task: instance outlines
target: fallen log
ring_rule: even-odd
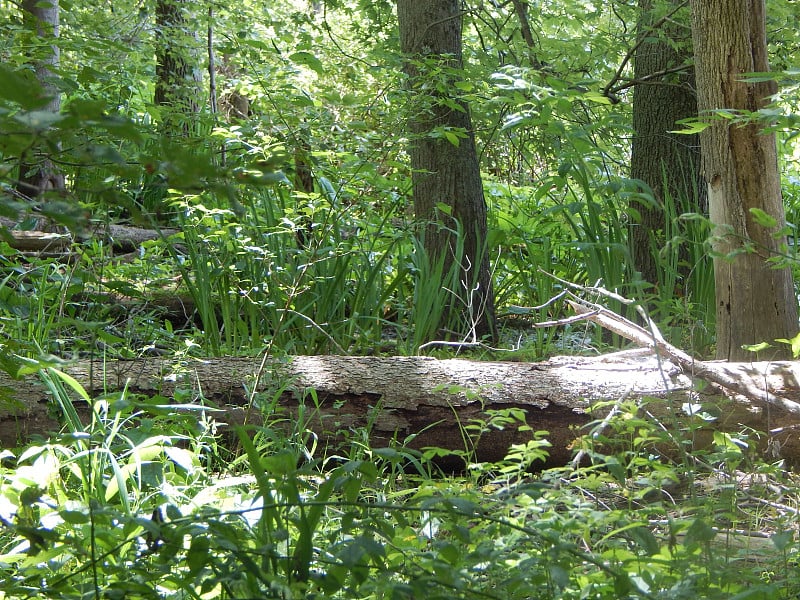
[[[178,233],[177,229],[165,228],[160,231],[121,225],[111,224],[93,231],[87,230],[82,232],[76,237],[80,240],[100,239],[110,245],[117,253],[125,253],[136,252],[144,242],[168,238]],[[65,253],[73,243],[75,237],[68,233],[62,233],[42,231],[26,231],[10,229],[15,223],[7,219],[2,219],[0,225],[9,228],[3,234],[11,247],[23,252],[53,255]]]
[[[674,362],[681,368],[695,377],[717,385],[726,390],[762,404],[772,404],[785,411],[800,415],[800,403],[787,399],[764,387],[762,382],[737,374],[737,368],[730,370],[726,361],[699,361],[677,348],[667,343],[661,336],[654,324],[650,324],[654,331],[648,330],[603,307],[585,302],[568,301],[578,316],[596,323],[607,329],[632,341],[641,347],[653,349],[659,354]]]
[[[160,230],[144,229],[135,227],[111,224],[107,227],[107,236],[115,251],[120,253],[137,252],[142,243],[161,239],[166,239],[178,233],[178,229],[164,228]]]
[[[30,252],[54,254],[59,254],[65,252],[72,242],[72,235],[52,232],[32,231],[11,231],[5,232],[8,237],[7,241],[11,247],[23,252]]]
[[[208,406],[212,416],[225,423],[257,423],[262,416],[258,406],[274,405],[274,411],[293,418],[302,403],[308,429],[315,433],[322,444],[342,444],[342,431],[366,427],[373,447],[387,446],[393,439],[415,448],[434,447],[470,451],[474,460],[496,460],[502,458],[511,444],[531,440],[531,432],[512,427],[488,430],[478,439],[465,439],[463,426],[488,417],[488,410],[523,409],[530,429],[548,431],[551,444],[549,465],[565,464],[571,459],[574,440],[590,421],[602,419],[609,409],[591,415],[589,409],[600,401],[651,398],[646,413],[669,427],[680,427],[676,420],[686,403],[699,404],[719,418],[710,427],[734,432],[745,427],[772,432],[774,444],[788,458],[800,457],[800,438],[794,429],[800,424],[798,416],[773,405],[758,405],[746,397],[721,395],[710,387],[699,393],[696,382],[673,363],[644,349],[591,357],[556,357],[540,363],[480,362],[459,359],[439,360],[423,357],[296,356],[287,359],[219,358],[175,362],[159,358],[105,362],[80,361],[62,368],[93,396],[125,389],[131,394],[190,397],[197,406]],[[58,430],[51,399],[36,375],[16,380],[0,373],[0,407],[0,441],[9,448],[36,435]],[[725,369],[734,377],[744,378],[788,399],[800,398],[800,363],[771,363],[725,364]]]

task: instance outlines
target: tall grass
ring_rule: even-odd
[[[635,276],[628,247],[627,228],[628,218],[619,182],[610,182],[593,174],[589,165],[583,162],[570,162],[557,174],[545,179],[531,198],[538,203],[535,223],[541,223],[545,236],[538,235],[527,237],[525,247],[532,266],[570,282],[588,286],[599,285],[632,298],[642,298],[642,284]],[[536,282],[537,296],[529,299],[528,306],[538,306],[544,304],[562,290],[549,277],[526,270],[521,275],[527,280]],[[563,317],[559,305],[546,305],[546,320]],[[594,346],[600,348],[608,344],[602,331],[594,329]],[[554,335],[545,339],[549,347],[540,347],[537,353],[549,354],[557,348],[549,344],[556,341]],[[625,311],[625,307],[618,302],[610,301],[609,308],[616,311]],[[622,342],[613,335],[612,345],[617,346]],[[542,332],[536,336],[540,341],[546,334]]]
[[[425,249],[424,233],[413,239],[413,298],[410,308],[409,318],[411,331],[408,342],[407,350],[415,355],[423,344],[432,340],[449,338],[450,334],[454,332],[460,333],[465,331],[458,315],[454,315],[452,311],[448,314],[448,307],[453,305],[455,297],[462,292],[461,287],[465,275],[462,270],[464,251],[464,237],[459,223],[457,230],[446,229],[441,233],[453,242],[453,246],[435,258],[430,256]],[[448,315],[448,321],[443,323],[444,315]]]
[[[231,210],[209,208],[197,199],[182,197],[177,201],[183,214],[181,237],[186,249],[187,262],[181,269],[202,321],[204,337],[213,353],[262,350],[267,344],[294,353],[348,352],[380,343],[385,314],[392,303],[401,279],[408,273],[392,269],[393,257],[403,239],[391,230],[388,213],[372,220],[361,220],[350,217],[348,207],[329,205],[313,219],[313,228],[305,233],[303,244],[298,243],[298,218],[286,188],[263,188],[241,199],[249,218],[241,220]]]
[[[591,177],[588,167],[584,163],[575,164],[565,180],[565,201],[560,207],[562,217],[566,220],[574,235],[574,247],[580,255],[585,269],[585,280],[590,286],[598,282],[610,290],[616,290],[622,293],[635,288],[637,283],[632,275],[632,263],[627,241],[627,214],[621,198],[614,195],[613,187]]]
[[[714,273],[709,244],[711,229],[708,219],[697,211],[697,199],[675,198],[665,190],[664,194],[665,244],[659,245],[654,239],[650,249],[658,258],[658,280],[657,295],[650,301],[655,310],[653,316],[662,327],[662,331],[670,341],[681,347],[690,349],[700,356],[708,355],[713,345],[716,318]]]
[[[533,311],[561,291],[558,283],[540,272],[551,273],[567,281],[591,286],[598,283],[635,301],[652,313],[652,317],[671,341],[705,356],[713,342],[714,310],[713,268],[708,253],[707,240],[710,232],[706,218],[697,213],[697,194],[690,198],[675,198],[665,192],[662,234],[668,243],[652,241],[650,249],[658,265],[659,282],[652,287],[639,280],[632,264],[628,238],[630,182],[609,180],[607,175],[595,176],[589,164],[572,163],[543,182],[538,190],[504,189],[490,183],[489,196],[494,202],[490,214],[493,219],[493,252],[497,253],[496,286],[500,306],[506,306],[512,316],[522,316],[542,321],[565,316],[558,304]],[[537,357],[559,351],[555,331],[539,329],[519,338],[527,341],[527,349],[535,351]],[[609,308],[619,311],[631,311],[630,307],[611,302]],[[594,341],[599,348],[605,343],[599,332]]]

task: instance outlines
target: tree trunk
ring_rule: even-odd
[[[680,206],[693,205],[703,187],[700,183],[700,153],[698,136],[670,133],[679,128],[677,121],[697,116],[697,102],[694,90],[694,74],[688,64],[691,58],[691,37],[688,14],[677,13],[662,23],[654,6],[664,7],[664,3],[653,0],[639,0],[638,45],[634,57],[634,68],[633,121],[634,133],[631,161],[631,177],[645,182],[652,189],[654,205],[635,201],[632,207],[641,217],[632,224],[630,247],[635,267],[645,281],[655,284],[660,282],[655,252],[664,246],[667,214],[664,209],[665,201],[671,201]],[[666,4],[671,11],[678,4],[678,0],[671,0]],[[692,209],[705,213],[705,206],[695,205]],[[685,70],[676,72],[683,64],[688,66]]]
[[[495,339],[497,334],[492,284],[487,246],[487,211],[469,108],[465,101],[459,97],[458,88],[462,66],[462,15],[459,0],[399,0],[397,7],[401,47],[406,59],[405,68],[416,103],[409,121],[413,193],[415,215],[423,228],[424,247],[430,262],[443,259],[445,275],[455,262],[456,276],[453,282],[443,283],[449,290],[441,327],[469,338],[471,333]],[[463,252],[459,252],[455,232],[460,230],[463,241]]]
[[[38,0],[23,0],[22,5],[25,24],[31,31],[35,31],[38,38],[46,42],[42,52],[38,50],[33,58],[37,77],[49,99],[48,103],[40,109],[56,113],[60,111],[61,103],[60,92],[54,83],[55,73],[60,61],[60,49],[57,42],[59,35],[59,0],[49,0],[45,2]],[[18,180],[16,187],[18,192],[27,198],[34,199],[49,190],[62,191],[65,187],[65,179],[49,156],[21,156]]]
[[[156,79],[154,101],[163,111],[162,120],[165,132],[169,135],[186,135],[193,133],[195,116],[199,109],[198,100],[200,75],[196,67],[194,43],[196,39],[193,31],[191,31],[186,16],[190,3],[186,0],[156,0],[155,17]]]
[[[777,257],[786,239],[775,234],[785,224],[774,134],[764,132],[760,123],[733,124],[726,118],[713,118],[713,110],[754,112],[765,106],[776,89],[774,81],[748,83],[742,80],[747,73],[768,72],[764,0],[692,0],[693,32],[699,110],[701,114],[712,117],[710,124],[701,134],[703,173],[708,185],[710,218],[715,229],[713,241],[717,315],[717,358],[728,360],[746,360],[752,356],[742,345],[792,338],[798,332],[798,312],[790,268],[778,268],[767,260]],[[776,222],[775,228],[766,226],[755,218],[752,209],[764,212]],[[789,353],[780,345],[771,356]]]
[[[368,431],[373,448],[384,446],[396,440],[413,448],[436,447],[474,453],[469,458],[486,462],[502,459],[511,444],[529,441],[533,431],[546,430],[552,446],[548,465],[563,465],[572,458],[574,442],[590,421],[602,419],[608,408],[587,412],[597,401],[632,401],[648,397],[647,416],[673,431],[686,426],[680,409],[687,403],[698,404],[718,417],[709,427],[738,432],[743,426],[772,433],[761,440],[765,447],[780,448],[783,456],[795,461],[800,454],[800,440],[791,428],[800,422],[800,414],[771,405],[768,410],[741,398],[733,402],[707,386],[699,397],[693,381],[677,366],[642,349],[597,357],[556,357],[541,363],[480,362],[412,357],[295,356],[288,360],[261,360],[250,358],[223,358],[196,360],[177,365],[174,360],[84,361],[62,368],[94,396],[102,394],[109,398],[124,389],[129,398],[163,396],[166,404],[178,394],[181,398],[175,411],[194,411],[224,423],[258,423],[262,414],[251,406],[250,392],[269,405],[272,416],[292,423],[303,404],[308,429],[314,432],[322,446],[340,447],[348,442],[344,435],[358,427]],[[0,418],[0,442],[11,448],[24,438],[57,430],[52,399],[36,377],[13,380],[0,371],[4,403]],[[705,364],[706,368],[724,371],[728,378],[768,388],[772,394],[795,400],[799,397],[800,366],[796,363]],[[524,409],[528,431],[514,426],[490,428],[475,438],[463,426],[489,419],[489,411]],[[711,429],[694,434],[697,439],[711,437]],[[89,408],[77,399],[75,403],[87,416]]]
[[[537,55],[537,49],[535,41],[528,16],[528,10],[529,8],[527,0],[512,0],[513,7],[520,24],[520,32],[527,48],[529,61],[532,67],[540,70],[543,66]]]

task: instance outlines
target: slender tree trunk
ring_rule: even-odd
[[[459,96],[457,86],[462,66],[462,16],[459,0],[399,0],[397,6],[401,48],[406,58],[406,71],[411,89],[416,91],[417,108],[409,120],[411,165],[413,170],[413,192],[415,216],[424,227],[424,244],[429,258],[434,261],[444,256],[446,272],[455,259],[460,272],[458,289],[452,289],[442,323],[442,328],[453,329],[453,318],[460,322],[458,334],[496,337],[493,291],[486,243],[487,213],[469,107]],[[459,229],[463,236],[463,256],[455,256],[458,245],[453,232]],[[456,135],[459,139],[450,139],[444,134]]]
[[[60,60],[60,51],[57,41],[59,34],[59,0],[24,0],[21,5],[24,12],[24,21],[30,30],[36,32],[37,37],[50,43],[43,52],[38,53],[34,60],[37,78],[50,99],[42,110],[59,113],[61,104],[60,92],[54,84],[54,70],[58,68]],[[17,191],[26,197],[34,199],[49,190],[63,190],[65,186],[64,176],[59,171],[50,157],[22,156],[20,161]]]
[[[193,150],[186,144],[187,138],[198,135],[198,116],[200,105],[198,100],[201,96],[199,60],[200,41],[187,16],[197,5],[187,0],[155,0],[154,48],[155,52],[155,80],[154,103],[158,111],[161,149],[163,157],[178,154],[184,156]],[[159,221],[167,222],[168,210],[164,201],[168,190],[159,174],[146,174],[143,183],[142,200],[144,212]]]
[[[187,19],[186,12],[192,4],[186,0],[156,0],[155,16],[156,80],[154,99],[155,104],[163,110],[162,121],[166,135],[184,136],[193,132],[193,123],[199,108],[197,100],[199,93],[199,72],[195,67],[196,59],[193,44],[196,39]]]
[[[541,69],[543,65],[537,56],[537,48],[528,16],[529,7],[527,0],[512,0],[513,7],[520,24],[520,32],[528,50],[528,55],[531,66],[537,69]]]
[[[644,280],[654,284],[658,282],[657,263],[653,248],[663,247],[666,215],[664,208],[665,201],[679,202],[685,207],[687,201],[698,200],[693,208],[699,212],[705,212],[700,174],[700,152],[698,136],[670,133],[681,127],[676,124],[679,120],[697,116],[697,100],[694,91],[694,72],[689,68],[680,72],[672,72],[691,60],[691,33],[688,14],[679,13],[662,23],[658,23],[659,14],[655,8],[666,3],[653,0],[639,0],[638,42],[634,58],[634,79],[638,81],[633,93],[633,122],[634,132],[631,162],[631,176],[647,184],[653,192],[653,205],[636,200],[632,207],[641,217],[632,223],[630,247],[635,267]],[[679,0],[667,0],[670,11]]]
[[[717,358],[731,360],[748,360],[753,354],[742,349],[742,345],[793,337],[798,332],[798,313],[791,272],[766,261],[776,256],[786,239],[775,234],[785,223],[774,133],[766,133],[760,123],[732,124],[729,120],[717,118],[701,134],[703,170],[708,186],[710,217],[715,229],[713,242],[717,313]],[[764,0],[692,0],[693,32],[699,111],[707,116],[716,110],[755,111],[765,106],[776,89],[775,82],[743,82],[746,73],[768,72]],[[775,220],[776,227],[765,227],[754,218],[753,209],[762,211]]]

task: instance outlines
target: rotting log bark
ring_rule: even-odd
[[[486,362],[409,357],[296,356],[289,359],[261,361],[253,358],[223,358],[195,360],[181,364],[158,359],[97,363],[79,362],[63,368],[94,395],[126,388],[129,393],[171,398],[177,389],[190,392],[196,403],[224,409],[214,418],[230,424],[260,422],[261,414],[251,407],[247,389],[257,389],[259,402],[277,399],[276,407],[286,415],[296,415],[300,404],[304,404],[308,427],[325,444],[342,444],[341,431],[371,425],[370,442],[375,447],[385,446],[394,438],[415,448],[434,446],[451,449],[465,449],[461,428],[475,419],[485,419],[487,410],[518,408],[526,410],[528,425],[534,430],[547,430],[552,447],[548,467],[570,461],[573,441],[590,420],[602,418],[607,410],[591,415],[586,412],[596,401],[653,397],[646,410],[668,427],[678,427],[673,418],[681,413],[682,402],[702,403],[706,409],[720,416],[714,427],[734,432],[744,426],[775,433],[772,446],[790,460],[800,456],[800,437],[796,431],[800,418],[772,405],[756,406],[744,398],[733,399],[707,391],[698,396],[691,378],[676,366],[643,349],[595,357],[556,357],[542,363]],[[15,380],[0,375],[0,395],[6,407],[0,416],[0,439],[6,448],[37,434],[45,434],[58,428],[47,393],[36,377]],[[724,365],[730,376],[745,379],[790,399],[800,398],[800,363],[753,363]],[[531,432],[508,429],[487,431],[476,444],[477,460],[501,459],[511,444],[530,440]]]
[[[90,233],[84,232],[77,236],[80,239],[102,239],[113,247],[116,252],[125,253],[138,251],[140,247],[144,242],[168,238],[176,234],[178,230],[165,228],[160,231],[112,224],[107,227]],[[5,241],[13,248],[26,252],[62,253],[68,250],[74,239],[71,234],[39,231],[23,231],[10,229],[17,223],[8,219],[0,219],[0,225],[7,228]]]
[[[72,242],[72,236],[65,234],[49,232],[33,231],[9,231],[7,241],[11,247],[24,252],[59,253],[64,252]]]
[[[159,231],[127,226],[112,224],[108,226],[107,235],[109,241],[117,252],[137,252],[143,242],[169,238],[180,231],[176,229],[163,228]]]

